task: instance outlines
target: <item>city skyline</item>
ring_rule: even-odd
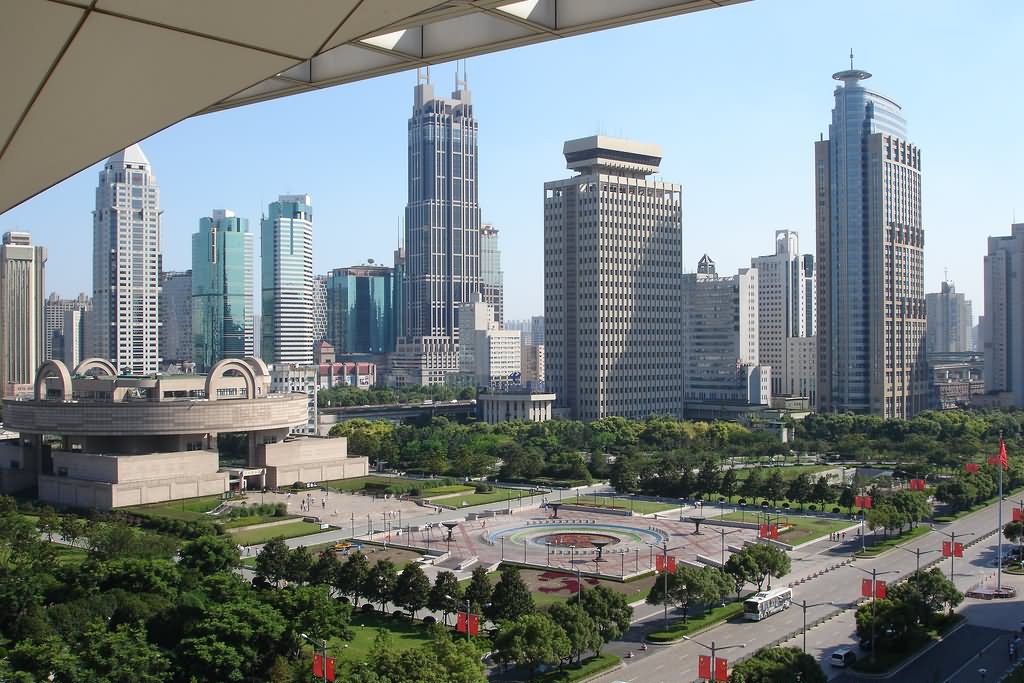
[[[983,301],[981,267],[986,235],[1002,232],[1013,220],[1014,205],[1023,210],[1021,172],[1013,163],[1024,148],[1013,119],[1023,95],[1000,84],[1013,82],[1012,38],[1024,21],[1024,11],[1010,2],[993,3],[959,14],[922,3],[834,3],[827,13],[808,11],[812,4],[755,2],[476,58],[467,63],[476,116],[485,122],[480,141],[480,202],[485,220],[501,227],[504,263],[514,264],[520,285],[506,292],[506,318],[526,318],[542,311],[542,183],[560,171],[550,152],[565,140],[600,131],[647,139],[665,148],[664,175],[682,183],[687,199],[682,265],[688,270],[702,252],[715,253],[724,272],[738,269],[752,256],[727,248],[736,241],[761,243],[777,228],[796,230],[809,240],[813,230],[812,143],[823,130],[830,106],[831,73],[844,67],[849,44],[855,46],[856,66],[875,73],[873,87],[899,100],[911,122],[910,137],[926,151],[927,176],[923,188],[924,224],[927,233],[925,291],[938,291],[945,270],[969,300]],[[162,181],[164,268],[187,270],[194,222],[212,206],[230,206],[253,219],[281,192],[309,193],[317,204],[318,226],[314,273],[371,258],[383,263],[394,248],[405,199],[405,131],[412,71],[310,94],[188,120],[142,142]],[[50,246],[51,271],[47,289],[68,297],[88,289],[88,273],[74,264],[78,252],[91,249],[87,229],[96,165],[0,217],[0,230],[32,231],[35,243]],[[669,79],[610,64],[598,75],[579,74],[569,82],[547,82],[546,67],[601,53],[616,46],[643,46],[656,62],[682,64]],[[944,83],[971,82],[972,107],[949,107]],[[905,42],[893,43],[872,16],[882,11],[892,23],[916,26]],[[238,155],[230,178],[195,159],[214,154]],[[983,126],[999,144],[970,146],[960,132]],[[543,115],[520,114],[524,92],[534,101],[554,102]],[[450,89],[454,65],[443,65],[431,73],[439,88]],[[261,163],[274,157],[302,156],[303,165]],[[301,111],[303,136],[284,135]],[[770,66],[771,78],[755,75],[754,63]],[[948,54],[943,45],[954,42],[971,48]],[[374,101],[373,118],[361,114],[365,101]],[[781,28],[770,35],[760,29],[767,20]],[[815,27],[832,19],[829,32]],[[753,116],[748,102],[760,103]]]

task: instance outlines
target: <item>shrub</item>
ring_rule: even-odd
[[[274,505],[274,516],[282,517],[287,515],[287,505],[284,503],[278,503]]]
[[[414,497],[418,497],[422,495],[422,490],[418,487],[413,487],[409,489],[409,495]]]
[[[493,486],[487,483],[483,482],[478,482],[474,484],[475,493],[479,494],[491,492],[495,488]]]
[[[368,603],[364,603],[360,609],[364,614],[372,614],[376,612],[375,606],[371,603],[367,602]]]
[[[841,513],[841,509],[838,507],[833,507],[832,509],[832,513],[837,514]]]
[[[808,506],[808,510],[813,512],[817,510],[817,506],[813,504],[812,504]]]
[[[427,615],[422,620],[424,625],[430,626],[435,625],[437,622],[436,618],[431,615]]]

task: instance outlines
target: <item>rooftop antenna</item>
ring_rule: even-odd
[[[850,53],[850,69],[853,70],[854,68],[854,52],[852,47],[851,46]]]

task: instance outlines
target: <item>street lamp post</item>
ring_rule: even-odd
[[[732,531],[727,532],[723,530],[719,529],[712,530],[721,535],[721,562],[722,568],[724,571],[725,559],[724,557],[725,553],[725,537],[732,534],[737,533],[740,531],[739,529]]]
[[[545,543],[547,550],[547,556],[546,565],[550,567],[550,559],[551,545],[550,541]]]
[[[947,532],[936,530],[939,533],[950,538],[950,543],[949,548],[950,552],[949,556],[950,560],[950,581],[954,583],[954,563],[956,552],[956,537],[974,536],[973,532],[960,533],[952,532]],[[997,531],[1001,534],[1001,529]],[[999,569],[1001,572],[1001,567]]]
[[[663,599],[663,617],[665,630],[668,630],[668,617],[667,613],[668,603],[668,553],[669,549],[667,541],[664,541],[661,547],[663,560],[662,570],[664,577],[664,581],[663,588],[664,592]],[[656,544],[648,544],[651,548],[652,554]],[[682,546],[671,549],[676,550]]]
[[[923,551],[919,547],[914,550],[910,550],[899,546],[893,546],[899,549],[914,555],[916,556],[916,569],[915,574],[919,574],[920,570],[920,559],[922,554],[926,554],[934,552],[939,552],[939,550],[935,549]]]
[[[503,562],[504,558],[504,536],[500,537],[501,553],[501,559]]]
[[[829,602],[825,602],[809,604],[804,600],[799,605],[803,611],[803,619],[802,634],[803,644],[802,649],[805,654],[806,652],[806,643],[807,621],[807,609],[824,605],[832,605],[835,603]]]
[[[298,634],[313,645],[314,647],[322,653],[322,680],[326,682],[328,680],[327,659],[327,640],[318,641],[304,633]]]
[[[878,572],[876,567],[869,570],[859,567],[854,566],[854,568],[865,573],[869,573],[872,577],[871,584],[871,608],[872,612],[871,617],[871,638],[870,659],[873,664],[875,661],[877,647],[876,636],[876,610],[875,606],[877,591],[877,577],[881,575],[899,573],[893,570],[882,572]]]
[[[716,653],[725,650],[735,648],[746,648],[746,643],[734,644],[716,647],[716,642],[712,641],[710,646],[705,644],[690,637],[684,635],[683,638],[684,641],[692,642],[711,651],[711,676],[710,680],[716,680],[715,674],[716,660]]]

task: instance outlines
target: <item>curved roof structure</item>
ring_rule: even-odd
[[[747,0],[397,0],[239,0],[152,2],[133,0],[19,0],[0,7],[0,87],[5,103],[0,109],[0,213],[99,160],[189,116],[499,50],[647,20],[739,3]],[[112,103],[131,102],[115,118],[107,115]]]

